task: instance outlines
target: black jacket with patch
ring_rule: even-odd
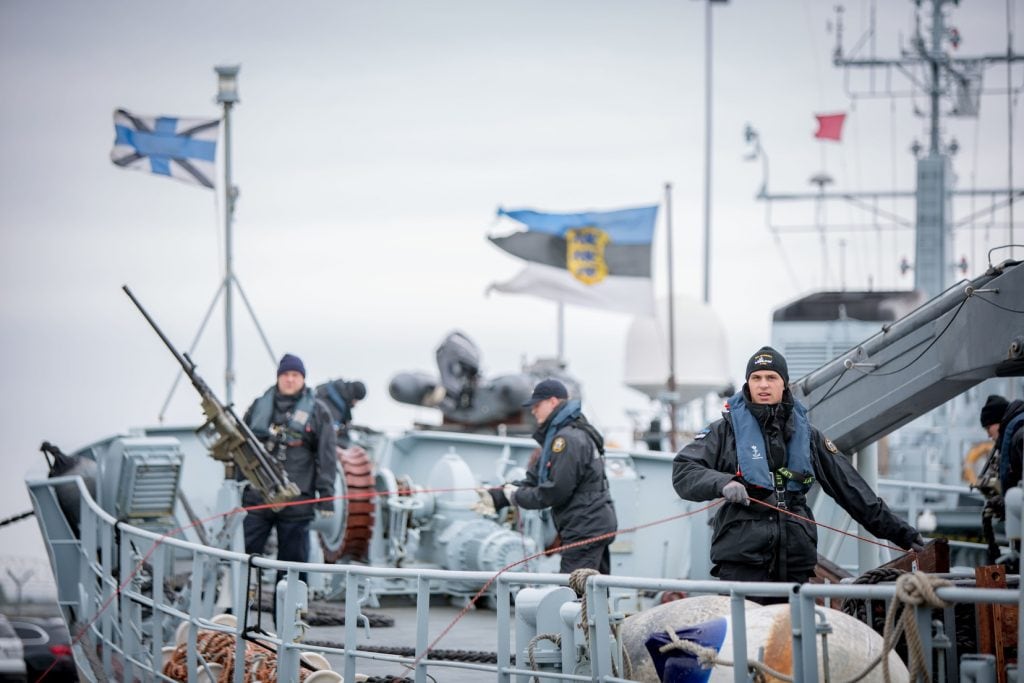
[[[513,496],[513,503],[525,509],[551,508],[554,522],[564,544],[578,541],[615,531],[617,527],[617,520],[607,481],[603,454],[589,432],[594,429],[581,417],[557,430],[552,444],[546,481],[541,483],[538,474],[540,458],[533,459],[529,467],[525,479],[515,483],[518,487]],[[533,436],[543,446],[550,417]]]
[[[748,506],[725,502],[715,515],[710,558],[714,564],[728,563],[774,566],[773,578],[786,581],[789,576],[806,576],[817,562],[817,534],[815,525],[753,502]],[[903,548],[909,548],[917,530],[895,515],[865,482],[845,455],[835,450],[823,434],[811,426],[811,461],[816,481],[841,507],[875,536],[889,540]],[[723,418],[715,422],[676,455],[673,465],[673,485],[680,498],[693,501],[709,501],[720,497],[724,485],[734,480],[747,484],[749,496],[772,503],[776,500],[774,491],[752,486],[737,475],[736,444],[729,413],[723,413]],[[793,430],[791,411],[782,410],[778,416],[761,423],[772,469],[785,462],[786,442]],[[804,494],[786,493],[788,510],[809,519],[813,518]],[[783,555],[785,562],[779,562],[779,537],[786,539]]]
[[[290,480],[298,486],[301,492],[299,499],[327,498],[334,496],[334,488],[337,469],[336,437],[329,407],[317,398],[301,439],[290,445],[285,446],[283,466]],[[271,419],[273,425],[287,424],[299,396],[282,396],[275,391],[273,413]],[[312,519],[314,515],[313,505],[289,505],[275,513],[268,509],[253,511],[248,514],[276,514],[281,517],[295,520]],[[255,487],[247,486],[243,494],[243,506],[261,505],[266,502]],[[251,427],[251,421],[256,401],[247,410],[243,419]],[[333,501],[326,501],[316,504],[320,509],[333,510]],[[274,453],[270,453],[272,458],[279,457]]]

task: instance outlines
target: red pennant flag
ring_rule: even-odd
[[[820,139],[840,141],[841,137],[842,128],[846,115],[845,113],[836,114],[815,115],[818,122],[818,129],[814,136],[815,138]]]

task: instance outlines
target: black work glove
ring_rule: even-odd
[[[509,506],[510,502],[503,489],[504,488],[492,488],[487,490],[491,497],[496,511]]]
[[[913,552],[918,553],[923,552],[924,548],[925,541],[920,533],[917,533],[915,537],[911,541],[910,547]]]

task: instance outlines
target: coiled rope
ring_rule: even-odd
[[[535,658],[535,649],[538,643],[543,640],[547,640],[553,643],[557,648],[561,648],[561,635],[556,633],[539,634],[531,638],[527,646],[527,652],[530,666],[533,671],[538,671]],[[539,677],[535,675],[533,678],[534,683],[539,683]]]
[[[232,683],[235,664],[235,635],[231,633],[207,631],[201,631],[196,638],[196,651],[200,658],[200,668],[209,663],[223,666],[217,679],[217,683]],[[277,680],[278,675],[276,654],[266,646],[248,641],[245,645],[245,674],[243,679],[244,683],[258,683],[262,681]],[[178,681],[189,681],[191,672],[187,664],[187,642],[178,645],[163,668],[163,675]],[[312,672],[300,667],[297,681],[304,681]]]
[[[896,579],[896,591],[888,608],[883,633],[883,650],[859,674],[841,683],[853,683],[862,679],[881,662],[883,679],[887,683],[892,680],[889,668],[889,654],[894,650],[902,636],[907,643],[909,664],[908,668],[910,681],[922,680],[926,683],[930,683],[931,678],[928,672],[928,666],[913,607],[925,606],[932,609],[949,607],[949,604],[936,596],[935,589],[954,585],[949,580],[921,572],[900,574]]]

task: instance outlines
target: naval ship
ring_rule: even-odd
[[[425,681],[941,680],[1011,680],[1022,638],[1015,612],[1023,605],[1017,577],[1002,564],[967,570],[950,559],[950,545],[935,538],[920,556],[872,545],[830,513],[825,497],[815,502],[816,517],[847,542],[856,535],[860,568],[885,565],[874,580],[851,581],[832,539],[823,533],[818,581],[804,585],[721,582],[708,578],[709,519],[721,501],[700,505],[679,500],[670,489],[671,452],[608,449],[605,462],[621,528],[612,546],[612,575],[556,574],[557,538],[542,511],[511,518],[476,513],[477,489],[514,480],[523,472],[536,445],[513,428],[523,415],[500,411],[500,404],[513,405],[530,377],[479,384],[480,402],[452,400],[450,422],[495,424],[495,431],[415,429],[400,434],[356,433],[353,445],[340,453],[335,516],[314,521],[315,558],[302,565],[241,553],[239,493],[231,472],[240,468],[271,502],[287,503],[290,483],[265,448],[195,373],[195,367],[164,338],[199,392],[207,421],[200,429],[144,428],[65,452],[47,443],[52,477],[27,483],[55,576],[58,605],[72,633],[75,658],[82,681],[273,681],[404,680]],[[891,300],[877,302],[871,315],[856,316],[853,294],[842,300],[841,325],[853,318],[872,328],[792,383],[795,396],[809,407],[812,421],[871,478],[879,440],[989,380],[1024,375],[1024,264],[1011,258],[995,262],[975,278],[951,283],[949,211],[952,192],[951,164],[937,143],[919,162],[916,298],[896,307]],[[932,0],[933,43],[921,41],[919,59],[955,66],[942,49],[943,0]],[[418,399],[462,395],[440,379],[443,393],[407,377],[395,382],[393,393]],[[1019,490],[1005,493],[1008,549],[1018,548],[1023,512]],[[780,311],[779,322],[818,323],[805,300]],[[950,492],[905,481],[886,484],[924,496]],[[792,358],[797,347],[781,325],[777,345]],[[454,414],[473,405],[490,407],[477,415]],[[747,598],[776,598],[781,604],[761,606]],[[916,523],[926,497],[906,514]]]

